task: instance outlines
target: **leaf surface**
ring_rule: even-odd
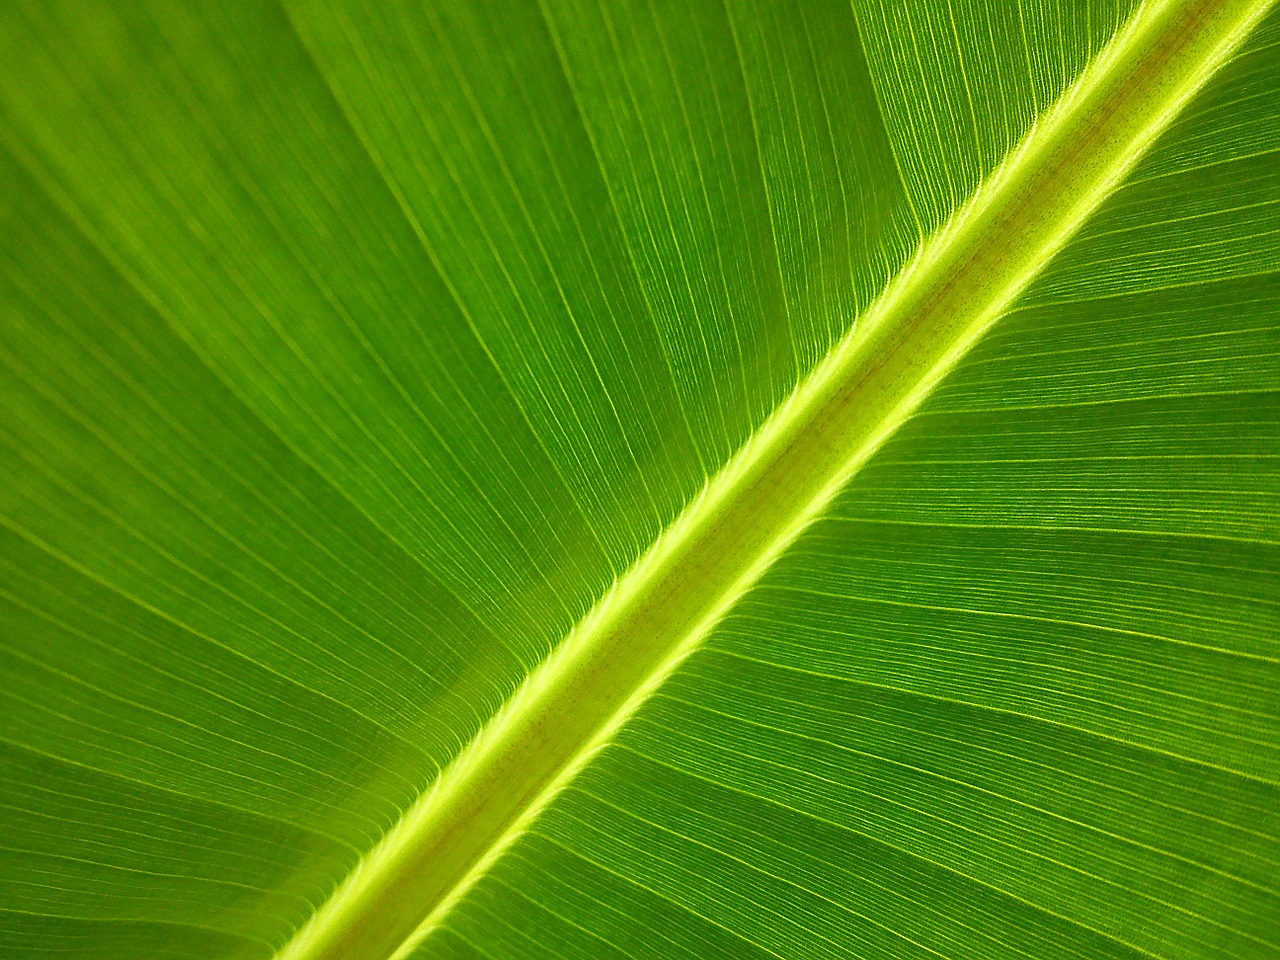
[[[1258,957],[1280,955],[1277,378],[1280,20],[1255,3],[1024,6],[821,3],[385,5],[296,4],[15,3],[0,13],[0,330],[0,608],[4,664],[0,950],[19,956],[186,957],[1015,957]],[[424,822],[469,841],[451,867],[412,827]],[[1094,193],[1074,220],[1072,178],[1095,168]],[[1127,77],[1089,112],[1097,77]]]

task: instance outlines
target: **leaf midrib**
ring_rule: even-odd
[[[1140,8],[961,209],[922,246],[857,323],[543,663],[278,955],[279,960],[376,960],[407,956],[624,723],[831,501],[851,477],[901,425],[1116,187],[1211,74],[1227,60],[1273,0],[1163,0]]]

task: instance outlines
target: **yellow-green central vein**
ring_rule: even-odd
[[[1213,72],[1227,60],[1272,0],[1158,0],[1141,7],[963,208],[931,238],[846,336],[552,654],[281,952],[278,960],[379,960],[406,957],[445,917],[462,896],[748,590],[995,321],[1110,193]]]

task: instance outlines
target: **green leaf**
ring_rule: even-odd
[[[481,958],[1280,957],[1280,15],[1264,0],[1085,3],[496,0],[492,3],[15,0],[0,11],[0,956],[329,960]]]

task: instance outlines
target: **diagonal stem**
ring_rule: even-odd
[[[967,203],[932,237],[847,335],[553,653],[278,956],[282,960],[377,960],[407,956],[636,710],[897,429],[1084,223],[1260,19],[1272,0],[1160,0],[1142,6]]]

